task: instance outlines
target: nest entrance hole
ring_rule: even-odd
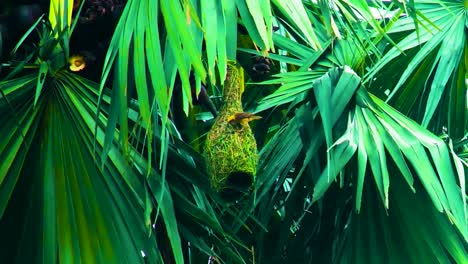
[[[238,199],[248,192],[251,187],[253,183],[253,175],[249,173],[240,171],[236,171],[229,174],[228,178],[226,180],[226,186],[221,192],[221,198],[228,200],[234,200]]]

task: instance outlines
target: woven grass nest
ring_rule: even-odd
[[[243,113],[241,98],[244,88],[244,76],[243,69],[233,61],[228,63],[226,80],[224,86],[224,104],[219,114],[207,136],[205,147],[205,154],[206,162],[211,184],[214,190],[221,193],[223,197],[229,199],[236,198],[249,191],[255,180],[256,169],[258,161],[257,145],[251,129],[248,124],[243,124],[228,122],[229,118],[237,113]]]

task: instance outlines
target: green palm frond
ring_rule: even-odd
[[[1,99],[0,108],[3,122],[0,155],[3,159],[0,172],[0,192],[3,199],[0,205],[1,228],[3,233],[1,255],[3,260],[9,263],[57,263],[79,262],[94,263],[148,263],[162,263],[162,258],[149,224],[148,205],[145,201],[146,179],[129,161],[113,143],[106,145],[108,152],[108,161],[101,167],[94,154],[102,152],[105,145],[104,129],[111,109],[109,91],[104,89],[100,95],[98,85],[69,73],[62,67],[67,66],[61,43],[64,34],[54,35],[46,23],[41,34],[41,43],[35,65],[31,65],[29,74],[6,81],[0,82]],[[179,252],[177,263],[181,262],[181,241],[174,245],[174,252]],[[161,207],[166,212],[175,212],[170,205]],[[101,112],[95,122],[99,101],[101,97]],[[179,238],[176,231],[177,236],[171,234],[170,239]],[[10,244],[11,237],[19,238]],[[174,219],[163,214],[164,218]]]
[[[366,79],[380,93],[389,93],[387,101],[405,113],[411,113],[425,127],[430,125],[440,132],[442,126],[448,126],[450,136],[454,138],[462,138],[467,127],[466,118],[466,60],[462,59],[466,56],[466,21],[467,17],[466,8],[463,0],[457,0],[437,1],[414,1],[414,7],[417,11],[416,18],[410,17],[402,19],[393,24],[388,33],[400,37],[397,47],[390,48],[383,57],[373,68],[369,73]],[[383,75],[382,72],[392,72],[396,75]]]
[[[433,206],[429,197],[419,184],[414,185],[417,190],[416,194],[409,188],[404,180],[392,171],[390,175],[396,175],[392,179],[390,202],[391,206],[388,210],[384,210],[373,185],[365,185],[363,192],[363,200],[365,204],[359,214],[355,213],[350,213],[346,228],[342,229],[342,236],[335,249],[334,256],[334,263],[422,263],[465,263],[468,250],[466,240],[462,239],[459,233],[450,221]]]
[[[391,248],[407,236],[416,239],[424,234],[428,239],[427,243],[416,245],[421,252],[430,252],[428,259],[433,258],[435,254],[443,263],[452,259],[462,260],[467,251],[466,242],[468,237],[465,180],[459,166],[453,166],[451,153],[446,143],[361,88],[353,97],[343,97],[354,93],[340,91],[360,87],[360,78],[349,70],[333,70],[312,83],[317,104],[308,102],[309,94],[303,97],[304,103],[298,105],[294,115],[262,151],[258,180],[259,188],[256,194],[257,214],[262,224],[287,232],[276,239],[283,245],[289,245],[299,237],[305,238],[303,232],[312,232],[320,237],[323,232],[333,232],[334,262],[346,263],[350,258],[361,263],[377,261],[381,257],[391,255],[395,260],[409,258],[410,252],[398,253]],[[425,210],[412,211],[403,203],[413,191],[413,201],[426,201]],[[332,214],[333,221],[338,221],[337,217],[341,218],[332,231],[327,231],[319,217]],[[313,253],[316,246],[311,236],[300,247]],[[370,242],[381,236],[373,236],[377,230],[382,230],[385,241],[379,246]],[[410,227],[416,220],[428,223],[409,230],[398,227],[398,222]],[[260,247],[271,247],[268,236],[263,234]],[[437,233],[432,233],[431,223],[438,224]],[[331,203],[329,196],[337,197],[339,204]],[[366,252],[356,251],[357,246],[366,248]],[[421,258],[411,256],[412,262],[417,263]],[[279,249],[294,252],[295,248]],[[275,257],[277,263],[281,258],[281,254]],[[374,201],[376,197],[380,197],[380,203]],[[335,182],[339,182],[340,189],[336,188]],[[274,222],[277,217],[282,220],[278,223]],[[351,229],[345,229],[344,225],[350,225]],[[445,217],[441,218],[440,212],[444,212]],[[392,227],[399,232],[393,234]],[[427,201],[432,201],[432,205],[427,205]],[[358,81],[350,83],[347,79]],[[367,197],[372,192],[372,198]]]
[[[360,208],[360,195],[364,181],[367,161],[369,163],[384,206],[389,207],[388,201],[390,181],[390,176],[387,165],[388,153],[409,185],[412,186],[414,180],[407,162],[409,163],[438,210],[446,213],[451,221],[455,224],[466,239],[468,238],[466,203],[466,199],[464,186],[459,185],[464,179],[457,183],[457,174],[453,167],[448,147],[444,141],[423,129],[376,98],[369,101],[363,93],[358,94],[357,100],[364,100],[365,107],[357,106],[353,122],[356,122],[354,131],[347,132],[344,137],[348,140],[347,144],[358,146],[358,163],[356,208]],[[325,170],[316,185],[316,191],[319,195],[314,195],[314,199],[318,199],[329,184],[343,167],[338,163],[331,163],[327,165],[330,169]],[[349,140],[354,136],[353,141]]]
[[[56,76],[47,78],[38,103],[34,108],[33,103],[37,75],[31,75],[1,83],[3,95],[1,107],[4,124],[1,156],[6,158],[1,168],[2,230],[12,236],[5,236],[1,243],[6,245],[8,237],[20,237],[22,233],[37,229],[36,222],[44,221],[44,237],[48,242],[44,244],[38,240],[25,241],[2,249],[1,255],[12,261],[19,254],[17,262],[28,261],[38,262],[32,257],[44,255],[44,263],[52,263],[56,255],[63,262],[69,258],[94,263],[109,261],[113,263],[145,263],[139,251],[143,251],[150,263],[160,258],[160,249],[156,247],[155,233],[151,231],[152,220],[148,212],[157,207],[165,224],[173,253],[178,263],[183,263],[183,238],[193,243],[193,250],[200,248],[206,257],[215,253],[211,250],[213,245],[221,248],[220,254],[236,263],[243,263],[233,249],[243,245],[219,223],[218,213],[204,193],[210,193],[208,177],[203,171],[202,157],[187,146],[170,146],[168,158],[170,163],[179,165],[168,169],[168,181],[163,189],[161,175],[153,169],[146,185],[147,161],[131,146],[130,156],[136,163],[134,168],[114,144],[110,148],[108,160],[103,167],[99,166],[100,161],[95,159],[95,151],[101,152],[104,145],[106,116],[110,109],[110,90],[103,98],[103,113],[97,123],[93,120],[97,109],[99,89],[98,85],[66,72],[59,72]],[[39,250],[30,253],[12,249],[28,247]],[[40,253],[40,250],[49,250],[56,243],[58,251]],[[94,126],[98,127],[94,146]],[[148,204],[148,196],[155,201]],[[29,204],[22,204],[29,200],[36,201]],[[36,221],[27,222],[25,216]],[[193,184],[203,187],[203,192]],[[34,214],[27,214],[34,207]],[[25,209],[18,213],[18,207]],[[209,240],[212,244],[203,246]]]
[[[197,95],[200,90],[200,83],[205,82],[207,75],[212,83],[224,80],[226,72],[226,61],[235,59],[236,53],[238,13],[253,43],[264,52],[274,49],[272,35],[273,7],[278,8],[278,13],[284,16],[287,22],[305,38],[307,45],[315,49],[322,47],[309,21],[309,17],[301,1],[294,0],[282,1],[223,1],[205,0],[201,1],[193,0],[182,3],[178,1],[139,0],[128,2],[117,27],[106,58],[103,73],[102,89],[112,67],[115,67],[116,82],[120,84],[113,89],[116,105],[111,112],[112,117],[106,135],[111,139],[113,130],[119,123],[120,129],[120,142],[125,152],[128,147],[128,129],[126,114],[128,107],[125,99],[129,90],[135,89],[139,103],[139,110],[147,127],[151,128],[151,122],[160,112],[162,127],[167,128],[169,108],[176,76],[180,76],[182,87],[182,93],[183,103],[179,107],[187,114],[192,101],[191,85],[188,74],[193,70],[195,76]],[[148,138],[152,137],[153,130],[147,130]],[[161,147],[162,154],[167,147],[165,142]],[[163,129],[162,138],[167,139],[167,133]],[[161,163],[164,163],[165,155],[161,155]],[[206,54],[206,61],[202,60],[202,54]],[[106,156],[107,146],[102,156]],[[146,144],[151,145],[151,139]],[[203,68],[206,62],[207,69]]]
[[[144,263],[140,250],[155,259],[158,251],[144,226],[144,204],[141,198],[144,188],[143,183],[114,146],[111,150],[110,160],[104,168],[100,168],[94,158],[93,134],[96,123],[93,118],[97,108],[97,99],[98,87],[66,72],[60,72],[54,77],[46,77],[36,107],[33,103],[37,76],[31,75],[1,83],[3,94],[1,107],[6,124],[2,130],[2,157],[12,156],[10,161],[2,164],[1,174],[2,214],[2,233],[9,235],[2,238],[2,255],[10,263],[38,262],[36,263],[75,262],[85,260],[89,263],[101,263],[105,261],[125,263]],[[103,129],[99,128],[97,138],[99,149],[103,144]],[[23,237],[15,243],[7,245],[10,237]],[[104,124],[101,118],[100,127]]]
[[[271,94],[263,98],[259,101],[255,111],[259,112],[274,107],[294,101],[299,101],[301,97],[306,92],[312,88],[314,81],[326,74],[329,69],[339,66],[347,66],[357,71],[362,71],[365,55],[365,51],[352,39],[346,39],[338,40],[333,44],[329,42],[323,45],[330,49],[322,52],[316,52],[309,48],[303,46],[292,40],[279,35],[275,36],[275,40],[278,46],[288,52],[290,56],[271,55],[271,58],[281,63],[287,63],[291,65],[297,65],[300,70],[282,73],[275,75],[275,79],[262,82],[260,85],[280,85],[280,87]]]
[[[2,63],[0,89],[0,256],[2,263],[262,263],[464,263],[468,254],[467,170],[468,150],[466,127],[466,4],[459,0],[422,0],[389,3],[358,0],[338,1],[260,0],[186,0],[182,1],[128,0],[108,50],[100,85],[68,72],[68,43],[77,20],[71,19],[72,1],[52,0],[48,22],[38,21],[19,42],[20,46],[37,27],[40,40],[35,49],[21,59]],[[268,57],[272,61],[273,79],[247,86],[243,104],[264,117],[252,128],[261,152],[254,188],[238,200],[227,203],[211,188],[203,154],[194,146],[203,145],[203,135],[190,145],[172,112],[190,113],[194,88],[199,93],[202,84],[217,95],[223,92],[215,86],[223,82],[227,60],[239,60],[245,53]],[[189,132],[203,134],[211,125],[193,120]],[[374,17],[375,8],[391,15]],[[248,32],[238,34],[238,23]],[[177,94],[181,100],[180,105],[172,98]]]

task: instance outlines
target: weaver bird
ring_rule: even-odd
[[[86,62],[84,56],[80,55],[71,55],[69,59],[69,69],[74,72],[77,72],[83,70],[86,66]]]
[[[82,51],[80,52],[70,56],[69,61],[69,69],[74,72],[78,72],[84,70],[88,65],[93,64],[96,60],[96,58],[91,52],[87,51]]]
[[[239,124],[243,127],[245,127],[250,121],[257,120],[262,118],[261,116],[257,116],[250,113],[240,112],[232,115],[227,118],[228,123],[233,124]]]

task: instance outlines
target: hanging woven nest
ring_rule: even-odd
[[[228,64],[226,80],[224,84],[224,104],[220,111],[218,116],[207,136],[205,148],[205,155],[211,184],[215,191],[220,192],[225,199],[234,199],[247,192],[254,183],[258,158],[256,142],[248,122],[257,117],[243,113],[241,98],[244,88],[244,73],[242,68],[234,62],[229,62]]]

